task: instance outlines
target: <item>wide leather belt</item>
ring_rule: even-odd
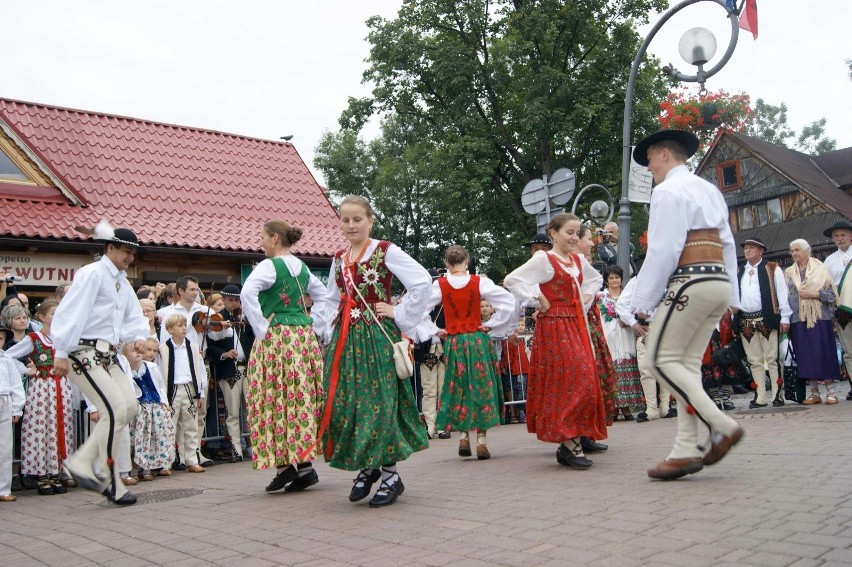
[[[763,316],[763,312],[761,311],[757,311],[755,312],[740,312],[740,317],[743,319],[751,319],[762,318]]]
[[[94,348],[97,351],[105,354],[110,353],[115,353],[117,352],[116,348],[107,341],[103,339],[80,339],[78,343],[81,346],[85,346]]]
[[[699,264],[723,263],[723,249],[718,229],[700,229],[688,231],[684,247],[678,262],[678,267]]]

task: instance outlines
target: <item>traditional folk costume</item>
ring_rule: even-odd
[[[740,361],[730,364],[716,364],[713,360],[713,354],[718,350],[734,341],[733,320],[730,310],[726,310],[722,318],[714,330],[702,360],[701,370],[703,387],[720,409],[727,410],[732,410],[736,408],[730,397],[733,393],[733,384],[747,385],[745,368]]]
[[[503,381],[503,388],[506,402],[513,402],[512,406],[521,412],[518,421],[526,423],[526,406],[525,401],[527,397],[527,388],[529,372],[529,359],[525,342],[522,337],[511,335],[510,337],[501,341],[501,353],[499,365]],[[514,422],[515,415],[509,421],[508,416],[510,412],[506,410],[507,422]]]
[[[438,431],[436,427],[437,407],[443,389],[446,371],[446,359],[443,341],[434,333],[428,340],[416,343],[413,350],[414,361],[418,368],[422,393],[421,402],[421,409],[429,438],[449,438],[451,434],[447,431]],[[429,318],[437,328],[444,328],[446,324],[442,306],[432,310]]]
[[[836,333],[840,341],[844,353],[843,358],[847,375],[852,377],[852,323],[852,282],[852,272],[849,268],[852,257],[852,246],[845,251],[838,249],[826,258],[824,262],[825,267],[829,272],[838,290],[837,307],[835,313]],[[842,220],[824,231],[824,235],[830,238],[833,231],[837,229],[852,230],[852,223]],[[852,389],[846,399],[852,399]]]
[[[611,426],[617,416],[617,408],[622,407],[616,403],[618,387],[617,382],[617,376],[613,358],[606,339],[602,319],[602,315],[597,303],[597,295],[596,299],[588,309],[586,315],[595,358],[596,369],[603,398],[607,426]]]
[[[226,424],[231,446],[230,462],[242,461],[241,432],[240,416],[242,411],[248,360],[252,350],[255,335],[250,325],[245,325],[242,318],[224,308],[219,314],[226,320],[235,325],[215,335],[208,333],[208,343],[206,355],[210,364],[211,376],[217,383],[222,394],[227,413]],[[239,297],[242,289],[238,284],[227,284],[221,291],[222,296]],[[238,353],[235,360],[224,355],[232,350]]]
[[[125,374],[118,365],[115,344],[145,339],[149,331],[149,321],[143,314],[137,298],[124,272],[116,267],[105,254],[101,259],[78,270],[66,296],[56,309],[51,327],[56,359],[69,359],[69,378],[95,406],[100,416],[86,441],[65,462],[65,468],[79,485],[90,490],[103,491],[109,500],[121,505],[134,504],[137,498],[129,493],[120,479],[115,460],[119,450],[119,433],[135,415],[138,406],[135,394]],[[99,232],[98,240],[112,244],[136,247],[138,242],[134,233],[126,228]],[[113,474],[103,480],[94,473],[99,463]]]
[[[630,307],[634,313],[646,313],[656,308],[656,316],[650,326],[646,344],[650,360],[650,367],[656,379],[670,386],[678,402],[678,431],[674,447],[666,461],[648,470],[650,478],[670,479],[697,472],[707,465],[717,463],[743,435],[743,428],[719,409],[702,388],[700,369],[702,356],[715,326],[728,306],[740,306],[736,274],[736,251],[728,219],[728,207],[717,187],[688,171],[684,164],[671,168],[652,194],[648,236],[649,248],[635,287]],[[641,141],[634,150],[634,160],[648,166],[648,147],[663,140],[674,140],[683,145],[689,156],[695,153],[699,143],[693,134],[670,130],[656,133]],[[706,454],[699,448],[698,431],[699,419],[709,428],[712,436],[710,448]]]
[[[395,463],[428,446],[427,436],[419,418],[413,393],[408,380],[401,380],[396,376],[392,347],[385,333],[394,341],[400,341],[400,330],[417,341],[427,340],[431,335],[419,336],[415,328],[421,321],[431,294],[431,279],[427,271],[398,247],[390,242],[370,239],[359,258],[351,258],[349,249],[337,251],[332,264],[326,296],[328,301],[322,309],[313,309],[317,334],[331,342],[325,361],[325,377],[330,422],[324,436],[325,458],[332,467],[347,470],[361,470],[349,498],[353,502],[369,496],[370,488],[380,477],[378,467],[382,466],[382,486],[371,501],[371,507],[392,504],[404,488],[395,471]],[[407,291],[395,307],[393,320],[375,315],[373,304],[391,301],[391,284],[395,275]]]
[[[643,405],[643,391],[640,383],[638,365],[636,355],[636,335],[630,326],[623,325],[616,309],[617,298],[613,297],[607,288],[598,295],[598,305],[601,315],[603,330],[614,367],[617,385],[614,403],[616,408],[631,408]]]
[[[21,417],[26,399],[20,370],[13,359],[0,350],[0,501],[12,501],[16,498],[11,494],[14,427],[12,421],[13,417]]]
[[[178,446],[181,462],[190,467],[199,466],[199,453],[198,410],[197,401],[205,399],[208,387],[208,378],[204,360],[196,345],[186,338],[178,345],[170,338],[159,348],[159,367],[166,380],[166,390],[168,403],[174,411],[172,416],[175,429],[175,440]]]
[[[66,377],[53,376],[53,343],[49,337],[40,332],[27,334],[24,339],[8,350],[6,354],[12,358],[29,357],[36,369],[36,374],[30,380],[22,426],[21,474],[39,476],[39,494],[65,493],[65,489],[60,481],[61,465],[74,449],[73,409],[71,384]]]
[[[782,269],[774,262],[768,262],[763,258],[756,264],[745,263],[738,271],[739,294],[742,308],[734,317],[734,327],[739,332],[756,387],[757,398],[750,404],[750,408],[766,407],[768,403],[765,386],[765,372],[764,367],[768,368],[771,385],[771,400],[774,406],[784,406],[784,400],[778,396],[779,387],[782,382],[779,360],[779,334],[780,324],[790,324],[791,310],[788,301],[788,290]],[[741,244],[756,246],[768,250],[760,239],[748,239]]]
[[[137,389],[139,409],[130,424],[130,444],[134,462],[141,470],[143,475],[153,470],[170,468],[175,458],[175,428],[167,395],[167,388],[159,368],[152,363],[143,360],[136,370],[130,369],[131,378]]]
[[[600,441],[607,437],[606,415],[591,342],[585,316],[587,308],[583,303],[583,295],[594,296],[602,283],[602,277],[582,256],[572,255],[569,262],[552,252],[537,251],[525,264],[506,276],[504,283],[520,302],[538,298],[535,285],[550,303],[550,308],[537,317],[531,355],[527,407],[527,429],[542,441],[557,443],[571,442],[570,446],[562,444],[557,451],[557,462],[577,468],[588,468],[592,464],[583,455],[580,436]]]
[[[674,409],[670,408],[671,394],[669,389],[665,383],[657,382],[649,365],[650,359],[647,352],[647,336],[637,336],[635,344],[637,365],[645,409],[636,416],[636,422],[641,423],[667,417],[674,417]],[[649,316],[647,320],[637,319],[630,309],[630,304],[635,286],[636,277],[628,281],[616,303],[616,312],[621,321],[631,328],[637,323],[647,330],[650,323],[653,319],[655,310],[647,312]]]
[[[308,269],[306,265],[293,255],[288,254],[262,261],[252,272],[241,291],[241,300],[245,314],[257,337],[248,363],[247,388],[248,419],[253,448],[253,469],[284,468],[267,488],[268,492],[284,488],[286,484],[295,483],[289,491],[300,490],[317,482],[318,478],[310,463],[316,458],[318,428],[324,402],[322,351],[313,332],[313,318],[307,314],[303,298],[305,293],[315,300],[314,309],[321,309],[325,287]]]
[[[487,323],[493,336],[505,336],[516,322],[514,297],[485,276],[464,274],[441,277],[433,283],[428,309],[443,305],[447,336],[446,343],[447,367],[446,383],[441,395],[437,419],[437,428],[448,431],[453,430],[461,432],[459,456],[471,456],[469,431],[477,430],[477,456],[480,461],[491,457],[486,445],[486,430],[500,424],[503,394],[496,353],[489,337],[481,328],[480,301],[485,298],[496,311]]]

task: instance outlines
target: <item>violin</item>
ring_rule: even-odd
[[[221,314],[214,312],[207,313],[199,311],[192,315],[192,325],[195,330],[200,333],[206,333],[207,329],[216,332],[222,331],[224,327],[224,318]]]

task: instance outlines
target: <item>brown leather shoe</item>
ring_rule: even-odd
[[[814,405],[822,403],[822,401],[820,396],[821,395],[812,393],[803,403],[803,405]]]
[[[719,433],[713,435],[710,448],[703,458],[703,464],[707,466],[715,464],[725,457],[729,450],[740,441],[744,434],[743,428],[737,425],[737,429],[728,437]]]
[[[187,472],[194,473],[203,473],[207,470],[205,468],[197,464],[193,464],[195,465],[188,465],[186,469]]]
[[[161,469],[157,474],[158,476],[162,476],[166,477],[172,475],[172,471],[169,469]]]
[[[125,486],[134,486],[138,484],[139,480],[136,478],[131,476],[127,476],[127,477],[122,478],[122,481]]]
[[[62,486],[66,488],[74,488],[78,487],[78,483],[72,479],[62,479],[61,482]]]
[[[472,456],[469,439],[461,439],[459,443],[459,447],[458,452],[459,456],[464,457],[468,457]]]
[[[478,444],[476,450],[478,460],[486,460],[491,458],[490,453],[485,444]]]
[[[140,480],[143,481],[149,482],[154,480],[154,475],[150,472],[145,472],[140,476]]]
[[[9,494],[11,495],[6,495],[0,496],[0,502],[13,502],[17,500],[16,496]]]
[[[687,475],[696,473],[703,469],[704,463],[701,457],[694,458],[672,459],[667,459],[653,467],[648,469],[647,473],[650,478],[662,480],[673,480]]]

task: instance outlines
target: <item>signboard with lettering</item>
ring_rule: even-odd
[[[15,277],[15,284],[21,286],[52,287],[71,282],[77,269],[92,262],[92,257],[87,255],[74,255],[0,251],[0,266],[11,276]]]
[[[631,150],[631,155],[630,170],[628,184],[628,197],[631,202],[642,203],[650,203],[652,188],[653,177],[646,167],[639,164],[633,159]]]

